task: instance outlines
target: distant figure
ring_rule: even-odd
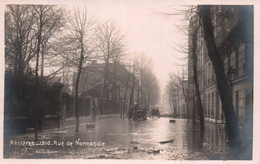
[[[129,109],[129,113],[128,117],[130,120],[133,116],[133,112],[135,107],[132,105]]]
[[[98,103],[97,99],[93,98],[92,99],[92,114],[91,112],[92,116],[92,121],[95,122],[96,122],[96,120],[98,113]]]
[[[93,109],[92,117],[92,121],[95,122],[96,122],[97,110],[95,106]]]
[[[135,104],[134,107],[133,107],[130,109],[129,118],[133,118],[134,114],[138,109],[138,104]]]
[[[136,104],[134,108],[134,110],[138,110],[138,104]]]

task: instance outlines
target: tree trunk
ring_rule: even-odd
[[[183,87],[185,87],[183,82],[185,81],[181,81],[181,87],[184,98],[186,106],[187,117],[188,119],[188,104],[187,95],[185,91],[185,88]]]
[[[126,100],[128,88],[129,82],[129,75],[130,77],[129,73],[127,76],[127,80],[126,89],[124,95],[124,99],[123,112],[123,118],[124,120],[124,116],[126,105]]]
[[[195,91],[196,98],[195,101],[196,107],[198,107],[199,113],[200,125],[200,129],[204,130],[204,114],[201,99],[199,87],[197,76],[197,58],[196,54],[197,44],[197,35],[198,29],[196,26],[195,28],[192,35],[192,56],[193,72],[193,76]],[[195,110],[194,113],[193,119],[195,120]],[[197,108],[192,109],[194,110]]]
[[[75,99],[75,109],[76,125],[75,132],[78,133],[79,131],[79,115],[78,100],[78,89],[80,77],[82,69],[83,60],[84,58],[84,53],[83,55],[84,51],[83,38],[81,38],[80,42],[81,46],[81,50],[80,59],[79,63],[77,76],[76,80],[75,89],[76,89],[75,94],[76,92]]]
[[[40,48],[42,37],[41,39],[42,31],[42,15],[40,15],[40,25],[37,38],[37,45],[36,58],[35,79],[35,100],[34,104],[35,124],[35,141],[39,140],[38,139],[38,111],[39,113],[38,108],[38,104],[39,106],[38,101],[38,72],[39,62]]]
[[[75,113],[76,123],[76,127],[75,132],[78,133],[79,131],[79,116],[78,101],[78,89],[80,74],[80,68],[78,68],[78,72],[76,80],[75,89]]]
[[[20,77],[20,79],[23,75],[24,70],[23,63],[23,55],[22,52],[23,54],[22,48],[22,46],[19,40],[18,49],[18,56],[19,54],[18,61],[18,77]]]
[[[39,76],[43,77],[44,75],[44,56],[43,49],[42,47],[41,60],[41,75]]]
[[[135,83],[135,75],[134,74],[135,70],[135,66],[134,65],[132,76],[132,81],[133,79],[131,92],[130,99],[129,108],[129,112],[131,109],[131,112],[129,114],[129,118],[133,117],[131,116],[132,108],[131,107],[133,106],[131,106],[133,103],[133,98]]]
[[[192,107],[193,105],[192,114],[192,120],[195,124],[196,120],[196,116],[197,110],[195,103],[195,97],[194,88],[193,86],[192,94],[193,98],[192,99],[192,105],[193,103]]]
[[[100,101],[101,101],[104,89],[105,88],[107,87],[108,71],[109,67],[109,61],[108,56],[106,59],[105,57],[105,61],[104,76],[104,80],[101,90],[99,97]]]
[[[200,8],[199,15],[202,22],[203,30],[203,34],[206,45],[208,51],[208,55],[213,65],[216,76],[217,81],[217,85],[219,92],[225,117],[226,119],[226,125],[229,142],[231,149],[235,150],[236,149],[238,150],[241,146],[241,142],[240,133],[238,128],[238,124],[237,119],[235,115],[234,110],[232,98],[232,95],[230,95],[229,88],[222,60],[215,43],[215,40],[213,32],[213,25],[212,21],[211,16],[212,13],[210,12],[211,6],[201,6]]]
[[[112,97],[113,102],[116,103],[117,101],[117,81],[118,77],[117,79],[118,73],[118,66],[117,68],[118,65],[117,64],[119,63],[115,62],[114,61],[113,76],[112,86],[113,84],[112,88],[113,92]]]
[[[173,105],[174,113],[174,117],[177,118],[177,100],[176,98],[173,102],[174,106]]]

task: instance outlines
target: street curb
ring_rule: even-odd
[[[113,119],[120,119],[120,114],[113,114],[109,115],[103,115],[97,116],[96,121],[112,120]],[[60,128],[72,127],[76,125],[76,118],[68,118],[64,120],[62,126]],[[85,124],[93,122],[91,116],[87,116],[85,117],[81,117],[79,118],[80,122],[80,126],[82,124]]]

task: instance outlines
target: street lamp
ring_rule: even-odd
[[[234,66],[230,66],[228,72],[227,73],[227,77],[229,82],[232,83],[233,80],[234,82],[235,77],[235,73],[236,73],[234,68],[232,67]]]
[[[233,90],[232,92],[233,88],[231,87],[233,87],[232,85],[232,81],[236,80],[235,79],[235,74],[236,72],[234,68],[232,67],[234,66],[230,66],[227,73],[227,78],[229,82],[230,92],[231,100],[233,100],[233,93],[232,95]]]

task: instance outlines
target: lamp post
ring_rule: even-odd
[[[234,68],[232,67],[234,66],[230,66],[227,73],[227,78],[229,82],[230,92],[231,100],[233,100],[233,92],[232,94],[233,90],[232,92],[233,88],[232,83],[234,81],[235,77],[235,73],[236,73]]]

